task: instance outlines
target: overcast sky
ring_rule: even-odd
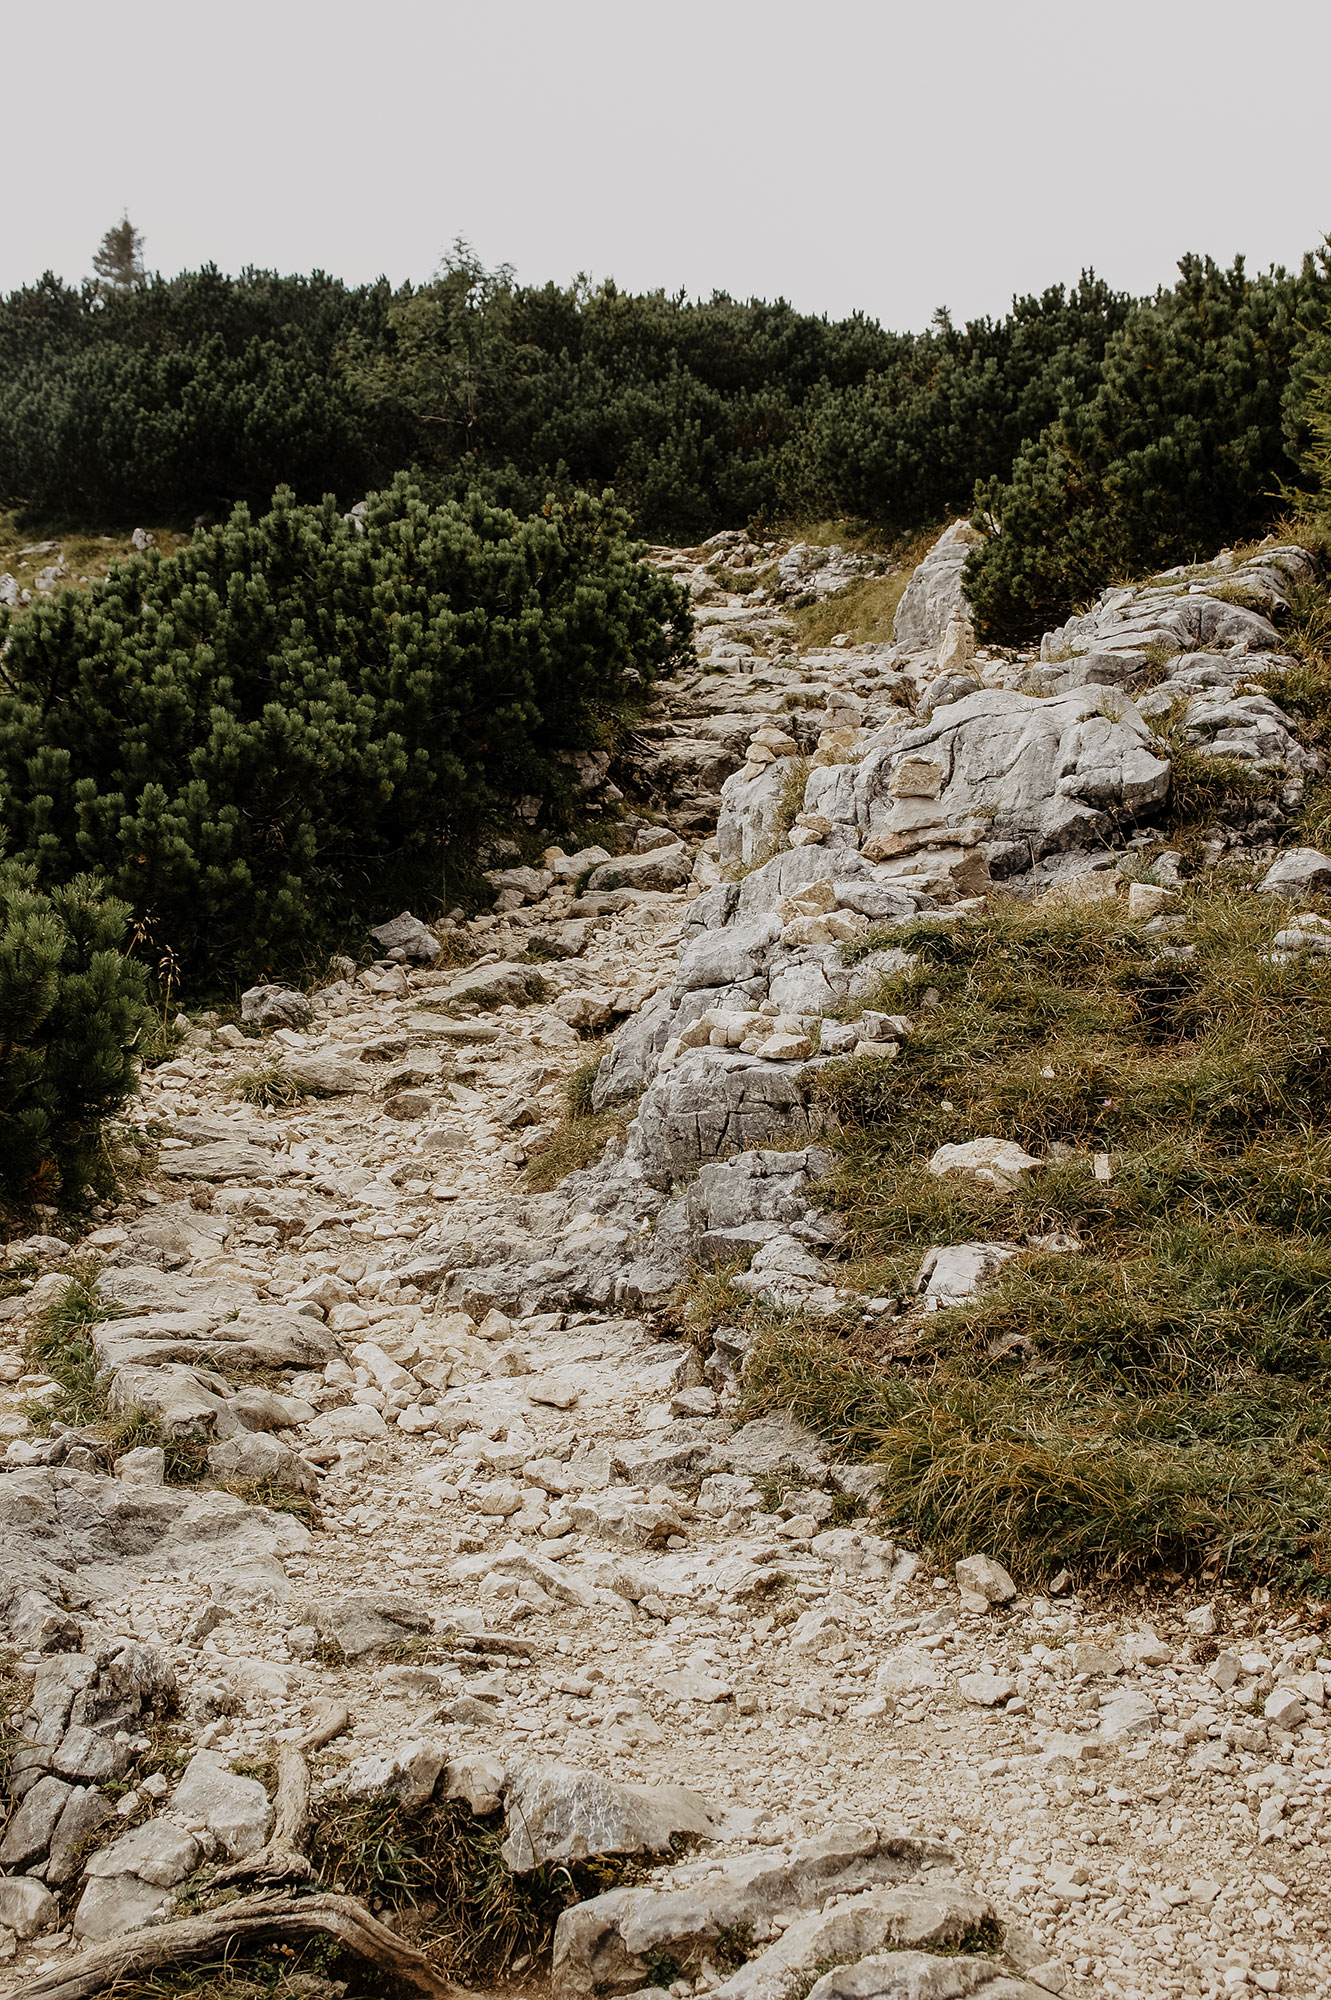
[[[62,2],[6,15],[1,152],[9,194],[0,241],[0,287],[7,291],[51,269],[74,281],[86,274],[101,234],[125,209],[145,234],[148,266],[169,273],[205,262],[423,280],[459,234],[490,264],[511,262],[525,281],[613,276],[622,287],[783,296],[833,316],[861,307],[895,328],[918,327],[944,302],[957,317],[1003,312],[1012,294],[1075,278],[1084,264],[1133,292],[1167,282],[1185,249],[1288,264],[1331,231],[1331,3],[1289,0],[1270,10],[1231,0],[912,0],[356,0]]]

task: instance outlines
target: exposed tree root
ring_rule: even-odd
[[[308,1768],[299,1748],[290,1744],[280,1752],[273,1829],[267,1846],[217,1872],[212,1885],[219,1888],[242,1881],[261,1882],[274,1885],[283,1882],[308,1880],[314,1872],[301,1847],[308,1816],[310,1785]]]
[[[328,1936],[383,1977],[385,1995],[396,1992],[423,1996],[423,2000],[456,2000],[463,1990],[434,1970],[423,1955],[374,1919],[362,1904],[351,1898],[329,1894],[301,1897],[261,1894],[235,1901],[217,1910],[142,1930],[25,1977],[24,2000],[90,2000],[129,1979],[148,1975],[162,1967],[212,1957],[238,1946],[299,1942],[317,1935]]]
[[[297,1896],[269,1889],[204,1912],[115,1939],[31,1977],[23,1987],[24,2000],[90,2000],[129,1979],[145,1976],[164,1966],[205,1959],[246,1946],[295,1942],[319,1935],[330,1937],[381,1975],[385,1991],[424,1996],[424,2000],[452,2000],[463,1991],[436,1971],[424,1956],[380,1922],[354,1897],[328,1893]],[[286,1745],[280,1753],[272,1835],[266,1847],[218,1872],[210,1886],[216,1890],[242,1880],[274,1884],[308,1880],[314,1871],[301,1846],[308,1820],[310,1776],[301,1745]],[[336,1734],[346,1721],[343,1707],[324,1734]]]

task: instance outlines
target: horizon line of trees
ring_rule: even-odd
[[[1180,559],[1262,528],[1280,493],[1312,487],[1309,357],[1318,353],[1331,304],[1331,258],[1323,246],[1292,272],[1184,257],[1176,284],[1138,300],[1084,271],[1076,284],[1015,298],[1007,316],[955,324],[943,309],[924,333],[892,333],[863,313],[836,321],[777,302],[623,293],[613,282],[523,285],[506,265],[490,271],[461,243],[426,285],[346,284],[322,272],[291,276],[250,269],[232,278],[209,266],[168,279],[144,270],[141,238],[127,217],[103,239],[95,276],[76,288],[51,275],[0,300],[0,502],[36,517],[108,525],[223,517],[237,501],[265,509],[278,485],[311,505],[331,492],[344,506],[405,471],[437,501],[474,492],[527,515],[549,498],[612,492],[647,538],[690,543],[724,527],[842,516],[893,534],[972,512],[988,538],[971,563],[972,598],[989,637],[1025,638],[1126,569]]]

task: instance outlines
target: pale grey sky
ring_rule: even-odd
[[[802,308],[840,315],[860,306],[893,327],[920,327],[941,302],[959,317],[1004,311],[1011,294],[1074,278],[1084,264],[1133,292],[1168,281],[1183,250],[1290,263],[1331,229],[1331,162],[1326,105],[1331,62],[1331,4],[1292,0],[1267,10],[1233,0],[913,0],[478,0],[171,0],[65,0],[7,12],[1,160],[10,195],[0,241],[0,289],[33,281],[48,267],[74,281],[86,273],[101,232],[126,209],[146,236],[149,267],[169,273],[204,262],[422,280],[459,233],[491,264],[510,261],[525,281],[612,276],[624,287],[787,296]]]

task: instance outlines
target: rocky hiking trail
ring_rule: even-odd
[[[506,1964],[465,1983],[570,2000],[659,1990],[746,2000],[1324,1993],[1331,1987],[1326,1639],[1302,1612],[1172,1587],[1020,1593],[995,1547],[939,1571],[874,1528],[877,1479],[780,1412],[745,1418],[742,1375],[763,1307],[871,1328],[899,1305],[846,1284],[838,1217],[818,1203],[833,1136],[813,1080],[845,1054],[890,1063],[914,1024],[867,1004],[904,958],[890,930],[926,911],[948,922],[997,892],[1112,902],[1178,949],[1172,863],[1130,874],[1169,787],[1170,742],[1280,768],[1288,808],[1319,759],[1255,676],[1280,653],[1276,616],[1311,559],[1285,546],[1111,594],[1029,657],[977,652],[959,585],[969,530],[954,526],[913,576],[890,645],[798,651],[779,594],[842,587],[856,560],[800,547],[780,553],[776,585],[736,587],[774,559],[739,535],[659,556],[694,586],[700,669],[657,692],[634,743],[630,852],[493,856],[494,911],[432,931],[405,913],[376,934],[381,957],[308,995],[256,988],[244,1028],[194,1023],[176,1055],[145,1073],[136,1119],[161,1135],[155,1172],[80,1244],[39,1236],[7,1246],[20,1286],[0,1304],[0,1587],[10,1816],[0,1837],[0,1994],[75,1997],[217,1952],[227,1937],[332,1936],[391,1990],[454,1991],[429,1945],[450,1914],[421,1887],[360,1893],[338,1823],[484,1828],[489,1865],[518,1883],[562,1877],[564,1910],[513,1903]],[[97,1426],[33,1421],[52,1378],[25,1370],[24,1343],[53,1307],[85,1341],[111,1413],[141,1412],[155,1430],[107,1466]],[[1277,949],[1317,951],[1326,923],[1299,902],[1331,877],[1331,858],[1267,845],[1244,835],[1255,871],[1295,906]],[[927,1256],[911,1313],[971,1297],[1022,1245],[976,1242]],[[692,1270],[729,1273],[738,1324],[687,1340],[673,1304]],[[1000,1137],[940,1148],[930,1168],[1006,1185],[1040,1163]],[[234,1094],[257,1069],[294,1090],[275,1107]],[[289,1991],[340,1991],[317,1972]]]

